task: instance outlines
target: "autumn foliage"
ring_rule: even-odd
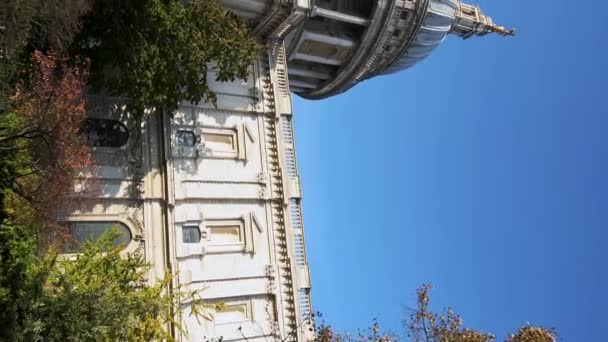
[[[47,226],[52,225],[55,219],[57,210],[68,205],[76,176],[92,164],[91,153],[79,131],[86,117],[83,95],[87,74],[87,62],[76,59],[72,61],[64,60],[58,61],[53,53],[45,54],[37,51],[31,55],[31,68],[17,85],[11,100],[14,110],[3,117],[0,129],[0,147],[4,164],[9,164],[13,167],[3,167],[1,171],[0,186],[4,189],[9,189],[32,206],[38,219]]]
[[[528,325],[521,328],[515,333],[510,336],[507,340],[507,342],[556,342],[556,335],[553,330],[541,327],[532,326]]]
[[[317,336],[316,341],[321,342],[394,342],[398,341],[421,342],[496,342],[495,335],[463,327],[463,319],[451,309],[438,313],[430,310],[430,295],[431,285],[423,285],[417,291],[417,307],[403,320],[403,324],[406,336],[381,331],[379,322],[375,320],[369,329],[361,330],[356,333],[341,333],[334,330],[331,326],[321,322],[317,327]],[[539,326],[525,325],[515,333],[505,338],[505,342],[557,342],[556,333],[551,329]]]

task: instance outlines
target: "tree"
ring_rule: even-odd
[[[67,51],[74,37],[81,30],[81,17],[92,9],[93,0],[4,0],[0,5],[0,25],[4,28],[0,30],[2,39],[4,55],[10,60],[16,60],[24,51],[27,44],[30,52],[36,50],[51,50],[58,51],[60,55]]]
[[[508,337],[506,341],[509,342],[552,342],[556,341],[556,335],[554,331],[541,327],[537,327],[528,325],[520,328],[517,332]]]
[[[408,331],[412,342],[490,342],[495,340],[495,336],[491,334],[477,331],[463,327],[463,321],[458,314],[448,308],[445,313],[441,314],[435,313],[429,310],[430,297],[429,293],[432,288],[430,285],[423,285],[417,291],[417,308],[404,323]],[[553,342],[556,340],[555,333],[550,329],[540,327],[524,326],[515,334],[507,338],[505,342]]]
[[[407,317],[403,321],[404,328],[407,336],[402,338],[394,334],[382,332],[379,324],[375,319],[371,327],[356,334],[338,333],[330,326],[321,321],[317,328],[317,342],[344,342],[351,341],[364,342],[368,341],[379,342],[390,342],[403,340],[414,342],[491,342],[496,340],[492,334],[477,331],[463,327],[463,320],[452,310],[448,309],[443,313],[436,313],[429,310],[430,298],[429,293],[433,286],[423,285],[417,291],[417,308]],[[556,334],[552,329],[536,326],[527,325],[522,327],[515,333],[506,338],[505,342],[557,342]],[[321,317],[317,312],[316,316]]]
[[[424,285],[417,290],[417,310],[410,315],[409,322],[405,321],[404,324],[408,328],[412,342],[448,342],[452,341],[475,342],[489,342],[495,339],[493,335],[468,329],[462,328],[462,319],[455,313],[451,309],[447,309],[445,314],[437,314],[430,311],[428,306],[430,301],[429,294],[431,287],[430,285]]]
[[[38,298],[43,291],[45,274],[50,270],[47,263],[41,262],[39,253],[51,238],[57,238],[62,231],[55,218],[56,210],[65,206],[74,183],[75,175],[90,165],[91,160],[89,152],[78,132],[85,117],[82,95],[86,77],[86,64],[76,61],[71,64],[67,61],[58,62],[54,54],[46,55],[36,51],[31,58],[32,68],[28,74],[18,82],[12,99],[14,108],[0,116],[0,308],[0,339],[12,341],[22,334],[32,308],[32,298]]]
[[[18,79],[17,71],[29,64],[29,54],[34,51],[54,51],[58,55],[63,57],[72,43],[73,38],[80,30],[82,24],[81,19],[84,14],[90,11],[94,0],[3,0],[0,4],[0,111],[7,107],[6,98],[11,88]]]
[[[259,50],[245,25],[233,14],[226,12],[217,0],[136,0],[130,1],[108,0],[5,0],[0,5],[0,72],[2,89],[0,89],[0,109],[4,108],[2,95],[10,91],[9,87],[19,78],[15,72],[29,63],[29,54],[37,50],[46,53],[53,51],[60,58],[67,56],[77,56],[88,57],[92,62],[91,90],[130,98],[129,111],[141,116],[145,109],[163,108],[169,111],[175,110],[181,101],[199,102],[204,100],[215,103],[216,97],[207,84],[207,73],[212,63],[217,69],[217,80],[224,81],[247,77],[250,68]]]
[[[48,228],[54,225],[57,210],[68,204],[76,176],[92,164],[90,151],[79,132],[86,117],[83,95],[87,73],[86,63],[77,59],[73,61],[58,61],[53,52],[46,55],[38,51],[33,53],[31,58],[32,68],[29,74],[17,84],[15,92],[11,99],[14,109],[0,117],[0,172],[0,188],[16,194],[31,204],[41,224]],[[10,193],[5,201],[10,198]]]
[[[37,276],[36,270],[38,266],[36,253],[37,245],[35,232],[29,226],[17,224],[10,219],[5,211],[1,209],[0,214],[0,308],[0,341],[11,341],[15,340],[25,318],[24,312],[30,307],[25,299],[35,297],[42,290],[42,283]],[[0,200],[3,200],[4,192],[0,192]]]
[[[363,330],[359,330],[356,334],[348,333],[336,333],[331,326],[321,323],[317,328],[317,332],[316,341],[321,342],[364,342],[368,341],[379,342],[388,342],[397,341],[398,337],[394,334],[380,331],[380,325],[375,318],[371,327]],[[320,316],[320,312],[315,315]]]
[[[146,285],[146,273],[150,267],[137,255],[122,256],[118,248],[112,246],[112,242],[119,233],[113,230],[94,243],[87,242],[75,260],[62,259],[52,250],[42,258],[35,255],[35,244],[22,243],[18,251],[21,262],[12,264],[21,268],[10,274],[0,273],[0,285],[10,276],[17,276],[18,288],[13,286],[8,289],[17,292],[7,293],[6,287],[0,287],[0,303],[4,305],[0,317],[0,339],[10,341],[133,341],[174,340],[165,326],[174,319],[172,310],[185,301],[193,302],[194,313],[200,315],[203,307],[198,297],[193,293],[180,290],[166,291],[171,280],[170,275],[153,286]],[[13,248],[20,239],[14,235],[4,242],[12,242]],[[8,230],[4,222],[0,234],[0,240]]]
[[[87,56],[92,62],[92,73],[91,84],[95,92],[104,92],[129,98],[129,108],[136,116],[151,108],[163,108],[169,111],[174,111],[182,100],[196,103],[203,100],[215,103],[216,97],[207,84],[207,73],[212,62],[217,67],[217,80],[224,81],[247,77],[258,50],[247,29],[234,15],[225,11],[217,0],[135,0],[126,2],[121,0],[95,1],[93,9],[84,19],[83,30],[74,43],[73,54]]]

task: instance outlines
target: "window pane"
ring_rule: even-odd
[[[87,119],[83,124],[81,131],[86,137],[88,145],[96,147],[122,147],[127,143],[129,136],[128,130],[124,124],[116,120],[100,119]]]
[[[109,221],[71,221],[68,226],[72,240],[67,247],[67,252],[75,252],[79,251],[84,243],[89,240],[96,242],[104,233],[109,231],[113,226],[117,229],[120,235],[114,239],[113,244],[116,247],[126,247],[132,239],[131,233],[128,227],[121,222]]]
[[[187,130],[180,130],[176,132],[177,144],[180,146],[188,146],[190,147],[195,145],[196,141],[196,137],[194,133],[194,132]]]
[[[186,226],[182,228],[183,243],[196,243],[200,242],[201,236],[198,226]]]

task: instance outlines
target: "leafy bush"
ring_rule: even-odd
[[[0,252],[3,257],[0,264],[0,304],[4,309],[0,315],[0,336],[1,340],[48,341],[130,341],[174,340],[167,328],[170,322],[174,323],[175,311],[183,301],[192,302],[195,314],[201,314],[202,302],[195,294],[178,289],[170,290],[171,275],[151,286],[147,283],[146,276],[149,266],[142,258],[136,255],[123,256],[112,242],[119,234],[118,229],[105,234],[97,241],[85,243],[81,252],[73,259],[66,258],[51,251],[41,258],[36,256],[36,245],[34,240],[17,227],[5,220],[0,228]]]

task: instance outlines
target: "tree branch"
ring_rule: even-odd
[[[428,328],[427,330],[425,315],[423,315],[422,318],[422,325],[425,338],[425,341],[427,342],[431,341],[429,339]]]
[[[37,137],[37,136],[42,134],[46,134],[44,130],[42,130],[36,125],[34,126],[27,126],[17,133],[15,134],[4,137],[0,137],[0,144],[4,144],[6,142],[20,138],[32,139]],[[37,133],[37,134],[33,136],[30,134],[35,134],[33,133]]]

